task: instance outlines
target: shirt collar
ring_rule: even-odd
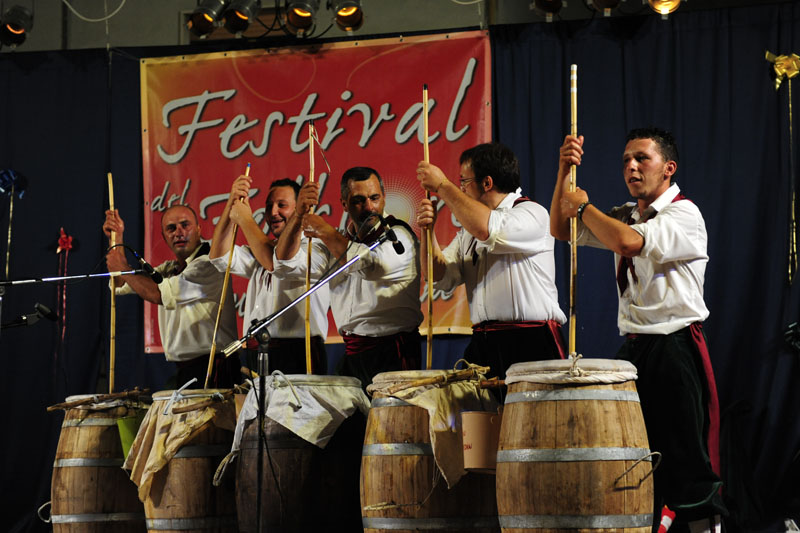
[[[632,218],[637,221],[641,219],[647,220],[659,212],[665,207],[671,203],[680,192],[680,189],[677,183],[672,183],[669,188],[654,201],[648,207],[640,217],[638,209],[634,203]]]
[[[516,191],[508,193],[506,195],[496,208],[496,209],[505,208],[509,208],[513,207],[515,201],[522,196],[521,192],[521,188],[517,188]]]

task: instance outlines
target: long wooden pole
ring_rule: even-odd
[[[203,388],[207,389],[213,370],[216,348],[217,334],[223,309],[225,303],[227,290],[230,280],[230,274],[238,229],[238,225],[234,224],[232,232],[231,244],[228,256],[228,261],[224,275],[223,284],[214,329],[206,376]],[[251,164],[248,162],[246,166],[245,176],[249,176]]]
[[[427,227],[426,232],[427,260],[427,308],[428,312],[426,369],[430,370],[432,366],[433,332],[433,266],[432,227]],[[423,86],[423,139],[424,161],[429,164],[429,144],[428,99],[428,87],[425,83]],[[426,191],[426,198],[430,200],[431,196],[430,191]]]
[[[113,393],[114,388],[115,376],[116,317],[115,284],[112,278],[110,300],[110,325],[109,348],[109,394]],[[113,185],[112,172],[107,172],[109,204],[109,209],[113,212],[115,208],[114,203]],[[116,246],[116,232],[111,230],[110,237],[110,247]]]
[[[305,298],[305,357],[307,374],[312,374],[311,345],[311,332],[310,328],[311,306],[310,298]],[[313,121],[310,121],[308,128],[309,169],[309,180],[312,184],[315,180],[314,153],[314,128]],[[311,288],[310,277],[312,252],[312,240],[309,236],[307,246],[307,263],[305,283],[305,288],[308,292]],[[311,211],[313,214],[313,206]]]
[[[569,338],[568,347],[570,355],[576,354],[576,315],[577,293],[577,218],[570,218],[570,225],[571,276],[570,281],[570,309]],[[577,136],[577,64],[572,64],[570,68],[570,90],[571,112],[571,136]],[[569,191],[575,191],[577,184],[577,169],[576,165],[572,165],[569,186]]]

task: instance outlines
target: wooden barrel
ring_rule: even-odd
[[[589,532],[650,533],[653,516],[652,462],[643,418],[635,385],[636,368],[628,362],[598,359],[579,359],[577,366],[583,375],[571,375],[572,360],[541,361],[514,364],[507,371],[508,394],[506,398],[497,458],[497,500],[500,524],[506,533],[536,532],[541,533]]]
[[[313,531],[361,531],[361,519],[359,493],[359,472],[366,417],[357,409],[353,415],[344,420],[323,449],[309,442],[269,417],[264,419],[264,456],[262,480],[261,525],[263,531],[303,533]],[[257,418],[245,422],[236,475],[236,492],[239,529],[243,532],[256,532],[258,491],[258,427]],[[286,375],[297,390],[344,395],[359,394],[366,403],[359,379],[341,376]]]
[[[237,524],[235,502],[235,487],[232,477],[223,481],[222,485],[215,487],[212,483],[215,471],[221,460],[230,450],[233,437],[232,431],[218,427],[210,420],[204,424],[195,436],[186,441],[164,467],[154,474],[151,487],[144,501],[145,512],[148,531],[162,533],[237,533]],[[184,390],[180,400],[172,402],[166,416],[164,411],[173,395],[173,391],[164,391],[154,394],[151,410],[158,410],[161,427],[171,419],[178,421],[185,414],[174,414],[171,409],[201,405],[213,402],[196,410],[215,409],[228,411],[232,421],[235,417],[235,408],[232,395],[222,402],[214,402],[214,397],[226,391],[210,390]]]
[[[393,533],[425,531],[486,533],[499,531],[495,493],[495,478],[491,474],[467,473],[449,490],[435,463],[431,442],[428,411],[396,398],[375,391],[368,418],[361,463],[361,488],[362,524],[366,533],[389,531]],[[410,371],[379,374],[373,382],[382,379],[400,383],[442,374],[446,371]]]
[[[136,487],[122,468],[124,460],[117,420],[132,415],[139,409],[144,409],[137,402],[115,401],[102,404],[90,404],[66,410],[57,447],[52,477],[51,492],[51,518],[54,533],[115,533],[146,532],[144,509],[137,496]],[[67,401],[82,400],[92,395],[70,396]]]

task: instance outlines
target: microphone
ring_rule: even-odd
[[[404,252],[404,247],[402,243],[398,239],[395,233],[391,228],[387,226],[386,231],[387,236],[389,241],[391,242],[393,247],[395,251],[398,255],[402,255]]]
[[[381,215],[377,213],[373,215],[377,216],[385,228],[385,232],[388,239],[392,244],[395,251],[398,255],[402,255],[404,252],[404,248],[403,244],[399,241],[395,232],[389,225],[385,218]]]
[[[134,250],[130,249],[144,270],[156,284],[160,284],[163,280],[163,276],[158,272],[143,258]]]
[[[44,305],[37,302],[34,306],[36,312],[46,319],[53,321],[57,321],[58,317],[56,313]]]

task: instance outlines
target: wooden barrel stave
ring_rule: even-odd
[[[649,452],[644,424],[634,382],[627,382],[605,385],[596,384],[575,386],[520,382],[510,385],[509,395],[526,396],[525,400],[506,404],[498,454],[497,480],[498,510],[504,533],[604,532],[647,533],[651,528],[647,517],[652,517],[652,462],[617,459],[615,453],[639,458]],[[605,454],[604,448],[610,450],[606,459],[566,460],[576,457]],[[536,460],[502,460],[504,453],[513,458],[515,454],[534,456]],[[568,399],[570,395],[602,398],[618,396],[626,400]],[[551,452],[561,457],[553,461],[545,460]],[[610,523],[615,527],[601,527]]]
[[[498,531],[496,515],[494,476],[473,473],[466,474],[452,489],[448,489],[435,464],[430,443],[428,414],[424,409],[391,399],[376,398],[368,416],[361,470],[361,498],[364,529],[366,533],[388,532],[397,533],[425,531],[490,533]]]
[[[129,415],[133,408],[120,406],[107,409],[73,408],[66,411],[56,452],[51,485],[51,517],[54,533],[84,532],[89,533],[126,533],[146,531],[143,507],[136,494],[136,486],[121,468],[124,459],[116,420]]]

